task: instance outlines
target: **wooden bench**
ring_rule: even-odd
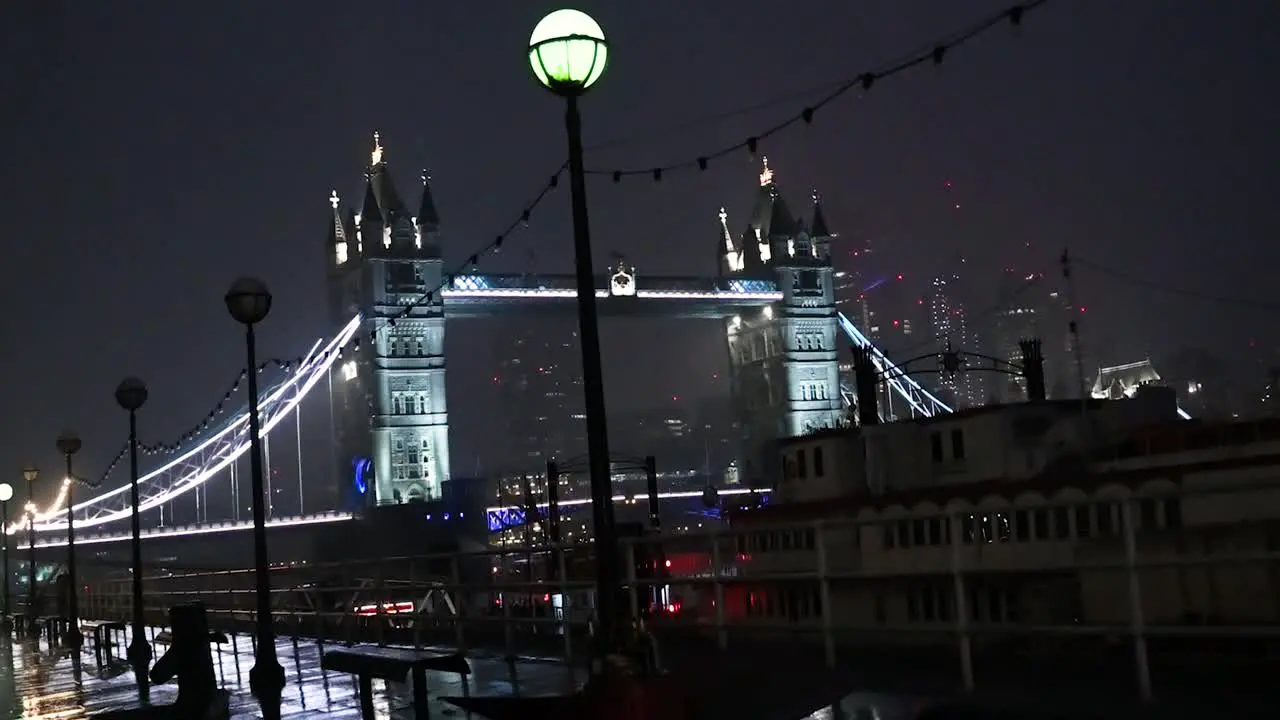
[[[122,636],[126,633],[126,626],[124,622],[104,621],[82,621],[80,629],[81,635],[90,638],[92,642],[97,665],[101,667],[112,655],[111,651],[116,647],[115,637],[117,633]]]
[[[412,676],[414,717],[418,720],[428,719],[427,689],[425,675],[428,670],[453,673],[463,676],[469,675],[471,670],[467,660],[459,654],[442,655],[433,652],[372,646],[355,646],[325,650],[322,659],[322,670],[352,674],[357,677],[359,698],[362,720],[371,720],[375,717],[371,682],[373,678],[401,683]]]

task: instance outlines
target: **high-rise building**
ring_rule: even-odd
[[[938,343],[944,347],[949,346],[956,351],[972,352],[977,349],[975,339],[970,331],[966,309],[960,297],[959,276],[955,274],[937,276],[932,280],[926,300],[932,332]],[[943,373],[938,376],[938,387],[955,409],[980,406],[983,402],[982,385],[974,372],[962,371],[953,374]]]
[[[1020,367],[1022,356],[1019,341],[1026,339],[1041,339],[1046,355],[1052,357],[1052,364],[1060,363],[1064,348],[1053,343],[1044,344],[1046,302],[1050,299],[1043,287],[1043,274],[1020,272],[1012,268],[1006,268],[1001,276],[993,336],[990,349],[992,356],[1009,364],[1004,369],[1013,370]],[[1020,402],[1026,398],[1026,384],[1021,375],[993,374],[989,383],[991,394],[1000,402],[1007,403]],[[1053,368],[1046,368],[1047,375]]]
[[[525,325],[521,329],[502,338],[495,347],[496,368],[492,380],[498,389],[504,411],[503,446],[495,464],[501,463],[506,471],[541,472],[547,460],[562,459],[586,452],[586,429],[577,331],[565,330],[558,332],[537,332]],[[546,321],[538,327],[545,330]]]

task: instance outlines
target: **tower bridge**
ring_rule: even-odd
[[[443,262],[445,236],[428,177],[423,173],[418,201],[411,209],[395,186],[380,139],[376,139],[359,204],[345,207],[336,190],[330,197],[327,239],[329,306],[336,334],[316,342],[299,363],[289,365],[278,378],[263,378],[260,413],[264,437],[297,446],[297,475],[303,475],[300,411],[306,397],[329,405],[338,508],[348,512],[368,506],[440,499],[451,475],[445,333],[448,321],[511,314],[554,314],[574,312],[575,281],[571,275],[479,273],[446,274]],[[885,420],[950,412],[945,404],[902,373],[850,320],[835,310],[830,246],[833,238],[816,194],[804,217],[791,211],[767,165],[759,178],[753,210],[735,233],[727,213],[720,211],[707,257],[718,265],[705,276],[647,275],[620,258],[595,277],[601,313],[618,317],[645,316],[715,323],[727,344],[733,410],[740,428],[739,477],[754,486],[773,476],[768,445],[775,439],[841,423],[855,398],[840,383],[836,352],[844,342],[868,348],[894,399],[880,407]],[[186,502],[202,525],[240,519],[210,515],[209,493],[231,496],[242,507],[240,465],[248,448],[248,417],[229,393],[209,420],[206,432],[171,450],[139,480],[144,524],[154,525],[157,515]],[[74,504],[77,528],[106,538],[125,528],[130,511],[127,482]],[[35,512],[35,532],[64,534],[67,509],[58,502]],[[305,515],[304,507],[275,507],[274,494],[270,516]],[[15,522],[9,533],[26,532]]]

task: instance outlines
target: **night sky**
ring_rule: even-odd
[[[55,436],[68,424],[83,434],[82,473],[96,476],[125,439],[126,423],[111,394],[121,377],[135,373],[151,385],[140,432],[146,442],[168,441],[206,413],[243,360],[240,328],[226,315],[221,296],[237,275],[258,274],[275,291],[275,308],[260,332],[263,355],[296,356],[331,328],[325,302],[327,195],[357,198],[374,130],[380,131],[402,194],[415,203],[420,169],[431,172],[450,260],[459,262],[508,224],[563,159],[562,105],[535,84],[524,59],[528,33],[548,7],[522,0],[448,4],[417,0],[228,2],[13,0],[0,9],[0,131],[4,135],[1,298],[0,366],[6,385],[0,467],[15,482],[25,461],[56,468]],[[761,143],[792,207],[806,207],[810,190],[821,189],[833,230],[871,235],[883,260],[910,278],[948,271],[961,254],[980,285],[1006,264],[1050,269],[1064,246],[1090,261],[1177,287],[1261,301],[1271,298],[1280,234],[1280,111],[1273,95],[1280,84],[1280,6],[1270,0],[1056,0],[1028,15],[1020,33],[1004,27],[951,54],[939,72],[929,66],[882,82],[863,98],[853,93],[818,113],[814,122]],[[742,139],[797,111],[836,82],[920,48],[1005,6],[1008,0],[687,1],[583,2],[612,40],[610,69],[583,105],[592,167],[646,167],[687,159]],[[753,194],[759,160],[742,151],[707,169],[614,183],[599,177],[588,187],[597,262],[620,250],[644,273],[711,274],[716,211],[723,204],[740,224]],[[1088,307],[1084,342],[1115,363],[1202,345],[1234,364],[1249,341],[1277,345],[1270,311],[1141,288],[1080,269],[1079,301]],[[722,333],[714,323],[612,321],[603,332],[611,406],[640,409],[675,394],[700,394],[726,361]],[[448,333],[455,470],[477,456],[500,409],[486,382],[496,336],[524,319],[452,324]],[[566,183],[482,270],[571,271]]]

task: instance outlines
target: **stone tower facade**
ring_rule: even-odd
[[[439,498],[450,474],[443,300],[437,291],[443,279],[440,224],[427,175],[423,172],[421,196],[415,213],[404,204],[396,190],[385,159],[381,138],[376,134],[360,207],[344,209],[336,192],[331,195],[332,216],[327,247],[331,313],[336,323],[345,323],[356,313],[363,315],[360,344],[337,362],[331,380],[334,405],[340,506],[390,504]]]
[[[842,419],[837,353],[838,326],[830,248],[831,238],[818,196],[814,195],[811,219],[807,222],[792,214],[781,195],[765,159],[756,201],[750,221],[735,243],[726,213],[721,209],[717,238],[717,251],[721,276],[749,280],[774,281],[783,299],[748,316],[738,314],[725,320],[734,411],[742,436],[740,478],[748,482],[773,480],[778,472],[772,446],[774,440],[838,425]]]

